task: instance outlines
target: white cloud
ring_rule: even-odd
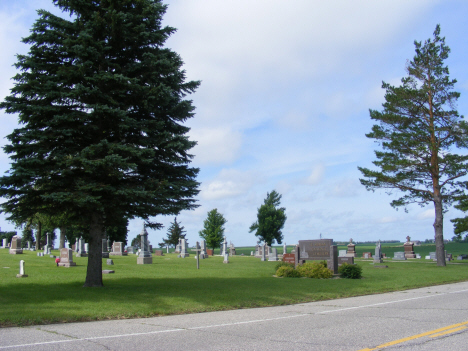
[[[342,198],[347,197],[354,197],[358,195],[358,191],[361,190],[361,185],[358,179],[351,178],[347,179],[341,179],[334,182],[328,190],[327,193],[329,196]]]
[[[325,171],[325,166],[323,163],[319,163],[317,164],[316,164],[307,180],[305,181],[309,184],[314,185],[318,184],[322,182]]]
[[[190,133],[191,139],[197,141],[198,143],[193,149],[192,153],[196,156],[195,161],[199,164],[216,164],[218,165],[229,164],[236,160],[239,155],[239,151],[242,144],[242,136],[240,132],[227,128],[193,128]]]
[[[205,200],[216,200],[230,198],[246,193],[254,184],[260,180],[258,175],[253,172],[241,172],[233,169],[229,170],[223,169],[215,179],[204,184],[202,184],[200,196]]]

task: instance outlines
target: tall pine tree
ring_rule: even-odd
[[[467,174],[468,156],[456,153],[456,148],[468,148],[468,126],[455,109],[456,102],[460,94],[452,90],[457,80],[450,80],[448,67],[443,64],[451,50],[445,44],[445,39],[440,37],[440,27],[436,26],[434,37],[423,42],[415,42],[416,54],[407,66],[408,76],[401,79],[403,85],[396,87],[384,82],[383,87],[386,91],[382,112],[371,110],[370,115],[372,119],[378,122],[366,136],[379,142],[383,150],[375,152],[377,160],[373,162],[380,170],[374,170],[358,167],[365,178],[359,181],[370,191],[377,188],[398,189],[406,194],[390,204],[394,207],[403,206],[412,203],[423,205],[433,203],[435,210],[435,219],[434,224],[437,261],[438,266],[445,266],[443,231],[443,212],[462,191],[460,179]]]
[[[174,247],[179,243],[179,239],[181,239],[185,238],[186,234],[185,233],[184,226],[181,226],[179,222],[177,222],[177,216],[172,223],[170,225],[167,232],[167,239],[162,238],[163,242],[157,244],[161,247],[167,246]]]
[[[11,171],[0,179],[0,195],[9,199],[2,204],[3,211],[9,213],[12,220],[23,221],[38,212],[53,215],[66,213],[71,223],[89,226],[89,255],[85,286],[102,286],[101,242],[105,227],[114,225],[110,221],[115,214],[130,219],[137,217],[144,219],[150,228],[159,228],[160,224],[151,222],[149,218],[158,215],[172,215],[197,206],[194,199],[198,192],[197,169],[189,167],[191,160],[190,150],[196,143],[188,139],[189,128],[182,124],[193,116],[194,106],[185,96],[195,91],[200,82],[186,80],[180,56],[163,45],[175,29],[161,26],[161,21],[166,9],[161,0],[53,0],[54,4],[70,16],[59,17],[41,9],[30,36],[22,41],[31,46],[28,55],[18,55],[16,66],[20,71],[14,78],[15,84],[10,94],[0,106],[8,113],[19,114],[20,126],[8,136],[9,144],[3,148],[12,160]]]

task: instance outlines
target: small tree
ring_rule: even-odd
[[[182,227],[178,221],[177,223],[177,217],[175,217],[174,222],[171,223],[169,229],[168,227],[167,235],[167,239],[162,238],[163,242],[158,244],[161,247],[167,246],[174,247],[179,243],[179,239],[183,239],[186,236],[183,225]]]
[[[366,137],[376,139],[384,150],[375,152],[377,160],[372,163],[380,169],[374,170],[358,167],[366,179],[360,180],[367,190],[374,190],[378,188],[397,189],[406,193],[400,198],[391,202],[394,208],[416,202],[422,206],[433,203],[435,210],[434,228],[437,258],[437,265],[445,267],[445,260],[443,234],[443,217],[444,211],[462,191],[460,178],[467,174],[468,156],[456,154],[456,147],[468,148],[468,126],[455,109],[456,102],[460,94],[452,90],[457,80],[450,80],[448,68],[444,64],[450,50],[445,44],[445,39],[440,37],[440,28],[437,24],[433,39],[428,39],[423,43],[415,41],[416,55],[407,65],[408,76],[402,79],[402,86],[396,87],[384,82],[382,87],[386,90],[384,108],[382,112],[371,110],[370,117],[381,124],[375,125]]]
[[[283,227],[287,218],[284,207],[279,208],[281,197],[283,197],[274,190],[271,193],[267,193],[267,196],[264,201],[264,204],[258,208],[257,219],[250,227],[250,232],[255,232],[259,243],[264,241],[267,245],[271,246],[275,239],[278,244],[281,244],[283,239],[282,230]]]
[[[216,208],[208,212],[207,217],[204,221],[204,230],[199,231],[199,235],[202,239],[206,241],[207,246],[213,248],[213,255],[215,247],[219,247],[223,240],[225,227],[224,226],[227,222],[227,221],[222,214],[218,212]]]

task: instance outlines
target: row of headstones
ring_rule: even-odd
[[[265,243],[264,245],[256,245],[255,250],[255,252],[251,250],[251,256],[255,256],[256,257],[261,258],[261,261],[266,261],[268,255],[268,261],[278,261],[278,255],[277,248],[273,248],[269,246]],[[285,242],[283,245],[283,255],[288,253],[287,252],[287,246]]]

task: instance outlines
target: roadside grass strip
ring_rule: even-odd
[[[408,337],[382,344],[374,348],[369,348],[358,350],[361,351],[367,351],[380,350],[387,347],[413,340],[427,336],[433,338],[446,335],[462,330],[467,329],[466,325],[468,325],[468,321],[456,324],[434,330],[427,332]]]

